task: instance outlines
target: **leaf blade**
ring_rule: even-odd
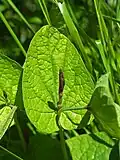
[[[100,132],[96,134],[84,135],[78,136],[71,138],[66,141],[68,146],[69,146],[72,157],[73,160],[86,160],[90,159],[89,160],[95,159],[104,160],[102,159],[106,160],[109,160],[109,155],[112,149],[112,147],[114,143],[112,141],[105,133]]]
[[[8,106],[6,106],[1,109],[0,110],[0,140],[2,138],[9,126],[13,119],[15,111],[16,111],[17,107],[15,106],[12,107],[12,109]]]
[[[79,54],[71,42],[63,35],[58,32],[58,30],[50,26],[43,26],[37,33],[31,42],[28,52],[28,56],[24,66],[23,79],[23,93],[25,106],[27,114],[30,119],[39,130],[45,132],[50,133],[58,130],[56,123],[56,118],[57,112],[53,108],[57,108],[59,99],[59,72],[61,69],[64,75],[65,84],[63,92],[62,101],[62,107],[65,108],[74,106],[77,107],[81,105],[84,105],[88,103],[91,96],[91,92],[94,86],[91,78]],[[73,93],[75,90],[78,99],[74,99],[72,103],[71,103],[66,99],[70,97],[69,93]],[[61,122],[64,128],[66,127],[69,129],[76,127],[73,125],[67,127],[62,120]],[[78,124],[80,122],[81,114],[77,120]],[[48,107],[48,103],[53,105],[55,107]],[[44,118],[48,114],[49,120]],[[73,121],[76,121],[75,116],[72,117]],[[44,130],[42,124],[43,123],[42,119],[44,119]],[[79,96],[80,92],[83,97],[83,99]],[[72,70],[76,66],[76,71]],[[79,83],[82,85],[78,88]],[[78,76],[74,81],[76,75]],[[86,83],[84,87],[81,86]],[[41,116],[42,113],[45,116]],[[49,131],[49,127],[51,128]],[[79,81],[80,78],[80,83]],[[48,124],[49,121],[49,126]],[[52,128],[53,125],[53,130]]]
[[[114,103],[114,101],[111,94],[110,93],[108,83],[108,74],[101,76],[97,83],[93,94],[90,102],[88,110],[92,111],[91,112],[101,125],[104,130],[109,134],[114,137],[120,139],[120,106],[118,104]]]

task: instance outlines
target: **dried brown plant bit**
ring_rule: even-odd
[[[60,68],[59,73],[59,95],[63,93],[64,85],[64,74],[62,70]]]

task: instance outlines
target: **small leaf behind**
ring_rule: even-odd
[[[22,69],[22,67],[14,61],[0,53],[0,104],[4,104],[4,101],[2,101],[3,97],[3,91],[4,93],[5,98],[7,95],[7,99],[9,99],[11,104],[14,104],[16,96],[17,89],[19,81],[20,76]]]
[[[74,137],[66,141],[69,147],[71,153],[72,159],[73,160],[109,160],[109,155],[111,151],[114,144],[112,140],[104,133],[100,132],[101,133],[86,135],[87,134],[83,135]]]
[[[112,96],[110,93],[109,89],[108,80],[108,74],[104,75],[99,79],[97,83],[93,94],[88,108],[98,121],[101,125],[104,130],[112,136],[116,138],[120,139],[120,106],[118,104],[114,103]]]
[[[13,119],[14,114],[17,108],[18,107],[14,106],[12,108],[8,106],[6,106],[1,109],[0,110],[0,140],[2,138],[9,126]]]

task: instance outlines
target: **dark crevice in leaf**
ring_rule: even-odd
[[[9,98],[7,96],[7,94],[3,89],[3,95],[5,99]]]
[[[73,123],[71,124],[78,125],[78,123],[75,123],[72,119],[67,112],[64,114],[68,117],[67,118]]]
[[[6,106],[6,104],[2,104],[1,106],[0,104],[0,109],[1,109]]]
[[[114,160],[112,159],[116,160],[119,160],[120,157],[119,152],[119,141],[117,141],[115,145],[114,145],[112,150],[111,151],[109,158],[109,160]]]
[[[52,160],[63,160],[63,155],[61,149],[60,142],[56,139],[51,136],[43,134],[38,133],[34,136],[32,136],[31,135],[30,140],[28,148],[26,155],[24,159],[26,160],[30,159],[28,160],[34,160],[32,159],[39,160],[49,160],[47,159]]]
[[[53,110],[56,111],[57,111],[57,109],[54,104],[53,102],[48,101],[48,107]]]

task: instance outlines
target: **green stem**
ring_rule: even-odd
[[[35,33],[34,29],[32,27],[21,13],[12,1],[13,0],[7,0],[7,1],[9,4],[20,17],[28,27],[33,33]]]
[[[3,12],[0,12],[0,16],[1,20],[2,20],[9,31],[12,36],[19,47],[26,58],[26,52],[19,40],[12,29],[7,21],[2,13]]]
[[[19,160],[23,160],[23,159],[19,157],[10,151],[5,148],[1,146],[0,147],[0,148],[6,152],[14,157]]]
[[[24,152],[26,152],[26,143],[21,129],[19,123],[17,119],[17,112],[14,117],[15,123],[18,130],[18,131],[21,141],[23,148]]]
[[[77,107],[65,108],[61,108],[62,111],[66,111],[77,110],[82,110],[87,109],[87,106],[83,107]]]
[[[68,157],[66,147],[64,136],[64,131],[62,127],[60,126],[59,128],[60,140],[62,152],[63,152],[64,160],[68,160]]]
[[[61,103],[60,103],[62,98],[62,96],[59,100],[58,107],[58,117],[57,122],[59,129],[60,141],[62,152],[63,152],[64,160],[69,160],[68,157],[65,143],[64,136],[64,130],[59,122],[60,116],[61,116],[62,108]]]
[[[118,146],[119,154],[118,152],[120,158],[120,139],[118,142]]]
[[[59,129],[60,141],[62,152],[63,152],[64,160],[69,160],[68,157],[67,153],[66,146],[64,138],[64,130],[59,122],[59,121],[61,114],[61,110],[62,112],[61,107],[61,106],[59,103],[58,108],[60,108],[58,111],[58,117],[57,122]]]

